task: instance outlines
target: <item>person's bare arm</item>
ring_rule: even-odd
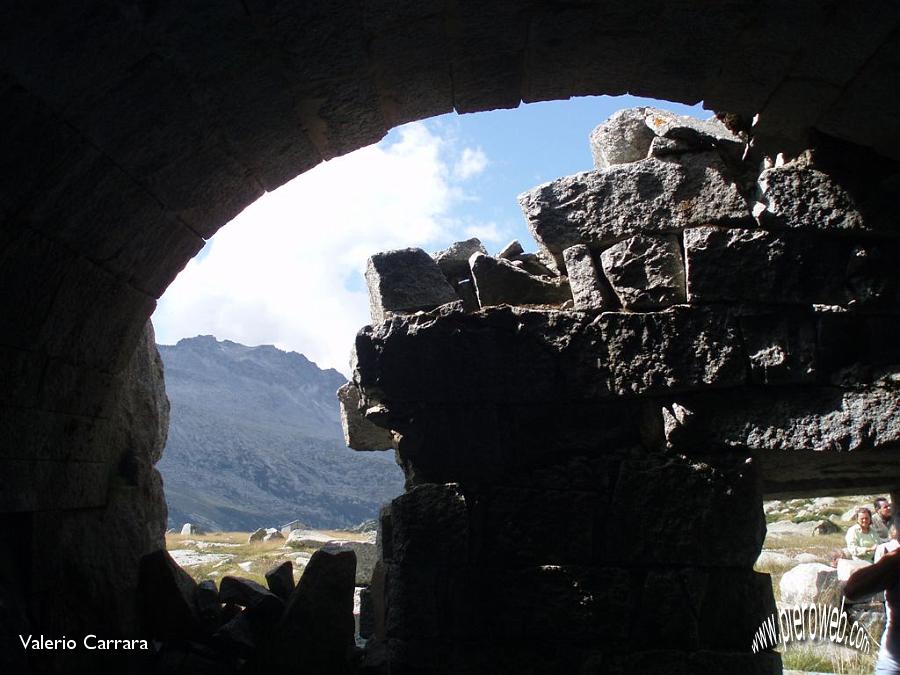
[[[848,580],[844,589],[844,594],[849,600],[853,600],[870,595],[879,591],[885,590],[897,584],[900,579],[900,548],[884,555],[876,564],[862,568],[853,573]]]

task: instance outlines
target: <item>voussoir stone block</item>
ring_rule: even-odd
[[[567,271],[575,309],[579,311],[598,311],[612,307],[612,298],[598,271],[589,248],[584,245],[576,245],[563,250],[563,256]]]
[[[478,253],[474,253],[469,262],[480,305],[484,307],[503,304],[518,305],[561,305],[572,297],[568,282],[564,279],[550,280],[535,276],[506,260]]]
[[[548,258],[561,270],[565,269],[562,251],[577,244],[585,244],[594,249],[601,249],[629,236],[678,232],[688,227],[710,224],[736,226],[753,222],[745,201],[736,184],[723,174],[723,166],[715,152],[686,155],[678,162],[650,158],[629,164],[615,165],[604,171],[585,172],[544,184],[522,194],[518,198],[530,230]]]
[[[369,257],[365,274],[369,292],[371,318],[374,323],[381,323],[395,313],[410,313],[421,310],[429,310],[444,304],[456,301],[458,297],[437,264],[423,249],[409,248],[379,253]]]
[[[336,393],[340,404],[342,428],[346,445],[355,450],[385,450],[393,447],[393,438],[391,431],[378,426],[366,418],[359,408],[360,402],[359,391],[356,386],[349,382],[340,387]]]
[[[600,257],[604,272],[624,308],[629,310],[642,311],[658,309],[676,304],[684,303],[686,299],[684,268],[678,241],[674,235],[659,236],[639,235],[624,240],[605,250]]]

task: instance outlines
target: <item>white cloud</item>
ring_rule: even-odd
[[[474,176],[483,172],[488,165],[488,158],[481,148],[470,148],[466,147],[462,152],[454,167],[453,171],[454,177],[460,180],[466,180]]]
[[[484,169],[488,162],[482,151],[467,148],[455,153],[451,142],[431,132],[423,122],[400,127],[395,141],[371,146],[320,165],[249,206],[214,237],[205,256],[193,259],[168,289],[153,317],[159,342],[169,344],[181,338],[205,333],[247,344],[269,344],[303,353],[323,367],[334,367],[345,373],[354,335],[359,328],[369,322],[367,293],[361,278],[367,256],[386,249],[417,246],[433,251],[476,231],[490,241],[503,239],[496,225],[473,226],[453,217],[453,207],[469,198],[458,182]],[[461,158],[453,167],[451,157]]]

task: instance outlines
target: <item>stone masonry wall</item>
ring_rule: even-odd
[[[879,181],[840,168],[841,152],[817,147],[790,160],[753,157],[740,137],[715,120],[703,122],[648,108],[619,111],[591,134],[596,169],[538,186],[518,198],[540,252],[528,255],[516,241],[493,257],[474,239],[431,256],[416,248],[373,255],[368,268],[373,323],[356,336],[352,381],[341,390],[348,444],[363,451],[394,447],[407,476],[407,491],[382,512],[381,559],[372,589],[377,637],[367,646],[370,661],[387,663],[391,673],[427,673],[778,672],[778,655],[750,653],[751,634],[774,607],[769,577],[751,571],[765,535],[762,493],[817,485],[837,490],[897,481],[900,445],[898,225],[888,204],[897,167],[881,163]],[[851,457],[844,465],[819,458]]]

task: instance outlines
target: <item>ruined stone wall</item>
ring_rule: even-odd
[[[356,336],[352,381],[342,392],[349,446],[361,449],[395,447],[409,487],[382,515],[380,569],[372,589],[377,638],[369,644],[370,659],[390,662],[392,673],[529,672],[777,672],[781,664],[776,654],[750,654],[752,633],[774,607],[769,576],[751,571],[765,535],[762,493],[819,488],[833,491],[888,485],[900,479],[900,361],[897,221],[888,205],[898,173],[890,163],[856,163],[850,149],[823,146],[790,159],[753,157],[741,138],[716,121],[699,122],[649,108],[618,112],[591,135],[597,170],[543,184],[519,197],[539,254],[526,254],[514,243],[493,257],[474,239],[432,256],[414,248],[372,256],[368,270],[373,322]]]

